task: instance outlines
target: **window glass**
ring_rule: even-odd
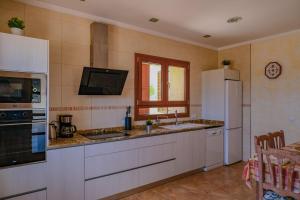
[[[169,66],[168,71],[168,97],[169,101],[184,101],[185,99],[185,68],[181,67],[171,66]]]
[[[159,64],[142,62],[142,72],[141,70],[142,77],[142,101],[160,101],[162,97],[162,82],[161,84],[162,78],[161,79],[162,66]]]
[[[139,108],[139,115],[160,115],[175,114],[176,109],[178,114],[182,113],[186,113],[186,108],[184,107],[151,107],[149,108]]]

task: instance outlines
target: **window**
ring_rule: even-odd
[[[188,117],[189,115],[189,62],[153,56],[135,53],[135,63],[136,67],[135,74],[135,120],[143,120],[149,117],[154,118],[159,115],[163,115],[172,118],[176,110],[179,117]]]

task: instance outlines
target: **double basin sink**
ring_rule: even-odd
[[[100,133],[96,131],[96,132],[85,133],[81,135],[89,139],[94,140],[103,140],[113,138],[117,138],[121,137],[130,136],[130,135],[128,132],[124,131],[101,131]],[[159,128],[161,128],[171,130],[189,129],[194,128],[200,128],[210,126],[206,124],[187,123],[181,123],[183,124],[178,124],[159,126]]]

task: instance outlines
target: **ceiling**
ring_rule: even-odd
[[[150,32],[154,32],[188,41],[197,44],[202,44],[211,46],[216,48],[256,39],[293,30],[300,29],[300,0],[85,0],[85,2],[78,0],[37,0],[40,2],[44,2],[71,9],[113,21],[141,28]],[[244,19],[237,23],[227,24],[227,19],[235,16],[240,16]],[[152,17],[159,18],[159,22],[153,23],[148,21]],[[207,34],[211,35],[211,38],[203,38],[202,36]]]

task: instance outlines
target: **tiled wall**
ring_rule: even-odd
[[[0,0],[0,32],[9,32],[7,25],[7,20],[15,15],[25,20],[26,26],[25,35],[50,40],[50,117],[54,120],[59,113],[68,113],[73,114],[75,123],[79,129],[85,129],[116,126],[123,125],[122,121],[126,111],[125,107],[129,105],[134,106],[134,52],[191,61],[191,116],[195,116],[200,117],[201,109],[201,71],[216,68],[219,54],[215,51],[158,37],[143,33],[114,26],[109,26],[109,68],[128,69],[129,73],[122,96],[77,96],[83,66],[89,66],[90,60],[90,25],[93,21],[32,6],[8,0]]]
[[[237,47],[219,51],[219,58],[218,56],[219,63],[219,67],[223,67],[222,62],[224,59],[228,59],[232,61],[232,68],[240,71],[240,79],[242,80],[243,88],[243,159],[246,160],[250,157],[251,132],[250,128],[251,108],[250,83],[250,69],[251,71],[250,64],[251,66],[250,57],[250,45],[244,45]]]

